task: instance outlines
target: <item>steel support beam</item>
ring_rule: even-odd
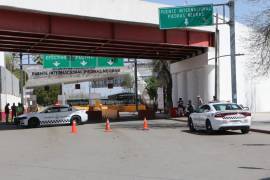
[[[173,59],[180,59],[200,52],[204,52],[204,48],[214,46],[214,33],[195,30],[182,30],[178,29],[170,30],[160,30],[158,26],[128,22],[128,23],[76,17],[42,13],[9,9],[0,9],[0,16],[5,18],[0,18],[0,49],[12,49],[18,52],[24,51],[28,52],[45,53],[63,53],[67,51],[73,54],[88,55],[99,53],[104,55],[119,54],[127,58],[137,58],[156,59],[156,54]],[[9,47],[4,47],[6,43]],[[133,55],[137,52],[137,56]]]
[[[137,59],[135,59],[134,62],[134,69],[135,83],[135,98],[136,112],[138,112],[138,85],[137,70]]]
[[[19,83],[20,87],[21,101],[23,108],[24,106],[24,99],[23,84],[24,77],[23,70],[22,55],[22,53],[19,54],[20,60],[20,85]]]
[[[230,24],[229,22],[230,28],[230,43],[231,61],[231,79],[232,97],[232,102],[237,103],[237,86],[236,69],[236,58],[235,53],[236,55],[235,38],[235,1],[233,0],[229,0],[229,4],[230,18]]]

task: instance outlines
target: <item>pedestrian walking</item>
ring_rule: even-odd
[[[6,123],[7,125],[8,123],[9,115],[10,111],[9,106],[11,104],[7,103],[5,107]]]
[[[12,121],[13,119],[13,118],[17,116],[17,108],[14,102],[12,106],[11,105],[12,115],[11,113],[12,117]]]

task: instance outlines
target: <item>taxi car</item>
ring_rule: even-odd
[[[38,112],[23,114],[15,118],[14,119],[15,124],[19,126],[24,126],[32,128],[43,126],[58,125],[71,124],[74,119],[78,125],[86,122],[88,120],[88,116],[85,110],[78,110],[69,106],[70,105],[54,105],[46,107],[43,111],[39,112]]]
[[[251,113],[244,109],[240,106],[238,104],[232,103],[227,103],[220,102],[216,103],[211,103],[203,105],[195,112],[189,115],[188,124],[190,131],[203,130],[205,130],[210,133],[211,132],[215,130],[241,130],[242,133],[245,134],[249,132],[251,124]]]

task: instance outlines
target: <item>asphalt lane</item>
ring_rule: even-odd
[[[149,121],[150,131],[142,131],[143,121],[121,122],[110,123],[114,132],[104,133],[104,124],[88,124],[78,127],[78,134],[75,135],[70,133],[71,127],[67,126],[32,129],[20,129],[14,130],[10,128],[7,130],[1,128],[0,133],[1,140],[0,153],[0,179],[11,180],[19,180],[23,179],[32,180],[46,180],[50,179],[65,180],[109,180],[169,180],[192,179],[270,179],[270,160],[269,156],[270,148],[270,136],[266,134],[262,134],[253,132],[244,136],[238,132],[228,132],[221,134],[217,133],[212,135],[208,135],[203,132],[193,133],[189,133],[185,124],[181,122],[169,120],[154,120]]]

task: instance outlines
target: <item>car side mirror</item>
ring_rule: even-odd
[[[249,111],[249,107],[243,107],[243,110]]]

